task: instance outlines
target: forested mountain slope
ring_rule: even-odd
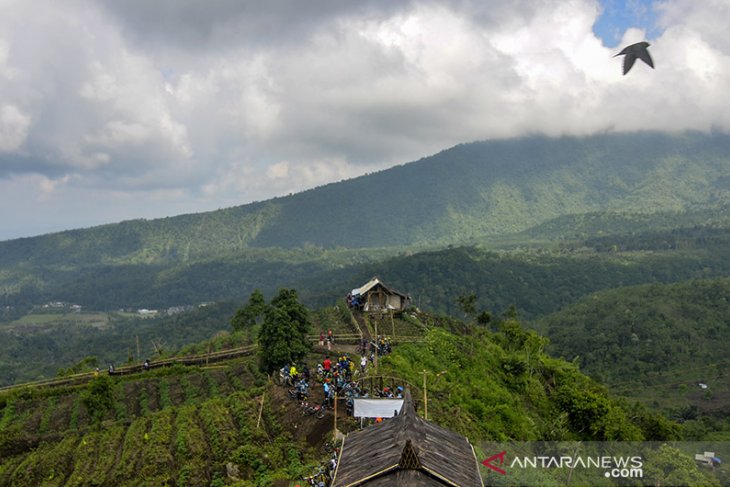
[[[557,138],[535,137],[464,144],[419,161],[367,176],[294,195],[252,242],[255,246],[297,246],[309,243],[326,246],[364,247],[413,244],[418,242],[447,243],[478,236],[506,234],[523,230],[561,215],[598,211],[627,211],[648,213],[664,210],[685,210],[693,207],[727,201],[730,187],[730,136],[690,134],[675,136],[653,133],[637,133]]]
[[[137,220],[31,238],[0,242],[0,267],[21,263],[74,265],[187,261],[259,247],[302,247],[307,245],[354,248],[456,243],[475,237],[502,235],[521,231],[558,217],[596,211],[650,213],[665,211],[679,212],[727,203],[730,186],[730,135],[635,133],[558,138],[530,137],[463,144],[412,163],[289,196],[227,209],[154,220]]]
[[[692,369],[691,383],[706,381],[719,370],[730,370],[727,354],[727,344],[730,338],[730,278],[694,280],[672,284],[650,284],[607,290],[590,295],[559,311],[535,321],[535,327],[550,339],[552,352],[569,360],[577,359],[585,372],[608,384],[634,382],[652,386],[661,375],[683,379],[682,371]]]
[[[478,307],[498,313],[514,305],[524,317],[531,318],[554,312],[596,291],[648,283],[670,283],[693,279],[730,276],[730,233],[726,230],[698,229],[693,230],[599,238],[575,244],[579,249],[553,252],[540,249],[527,249],[521,252],[497,252],[481,247],[461,247],[394,257],[378,262],[323,272],[312,278],[300,280],[297,285],[307,302],[325,305],[345,290],[344,281],[358,285],[376,274],[396,289],[410,293],[415,305],[425,309],[454,313],[458,311],[456,297],[476,293]]]
[[[513,304],[529,317],[552,312],[592,292],[619,286],[658,282],[675,282],[687,279],[730,276],[730,232],[727,228],[695,227],[670,231],[608,236],[564,243],[565,247],[526,249],[504,252],[480,245],[419,252],[402,251],[397,255],[368,250],[360,252],[308,249],[308,258],[291,259],[273,252],[268,257],[263,253],[255,258],[231,257],[186,264],[97,266],[78,268],[62,268],[55,266],[26,266],[3,270],[4,286],[0,303],[20,311],[25,306],[56,300],[75,302],[92,309],[109,310],[128,307],[155,308],[208,301],[241,300],[257,287],[268,295],[282,286],[300,288],[304,301],[315,306],[330,305],[348,291],[377,275],[394,287],[413,296],[415,304],[426,309],[454,312],[456,295],[476,292],[481,306],[498,312]]]
[[[540,332],[547,335],[551,342],[548,348],[551,352],[580,365],[581,370],[608,386],[612,392],[637,400],[683,423],[686,439],[727,441],[730,437],[730,387],[727,378],[730,373],[730,361],[727,356],[727,344],[730,339],[730,278],[695,280],[673,284],[654,284],[620,288],[598,292],[533,323]]]
[[[369,265],[391,255],[419,252],[455,243],[505,242],[520,245],[531,240],[552,241],[674,230],[679,227],[718,225],[727,228],[730,181],[730,135],[636,133],[557,138],[535,137],[461,145],[420,161],[287,197],[218,211],[152,220],[137,220],[0,243],[0,305],[21,306],[58,298],[97,308],[188,304],[203,301],[235,298],[255,287],[267,288],[357,264]]]

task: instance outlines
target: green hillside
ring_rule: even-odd
[[[325,456],[320,447],[331,436],[332,412],[322,420],[302,416],[281,387],[268,384],[266,377],[260,374],[253,358],[242,358],[208,367],[175,367],[119,377],[103,375],[83,385],[60,388],[27,389],[0,394],[0,485],[273,485],[277,479],[295,480],[311,472]],[[396,344],[393,353],[382,360],[378,376],[390,383],[410,384],[414,397],[420,398],[423,373],[430,375],[429,418],[473,440],[610,440],[676,440],[681,433],[677,425],[638,406],[631,406],[609,396],[604,388],[579,372],[574,365],[550,357],[542,351],[546,341],[532,332],[523,330],[515,320],[501,321],[496,332],[473,328],[449,318],[420,315],[418,319],[430,326],[422,343]],[[342,416],[337,423],[344,432],[357,426],[357,422]],[[312,366],[323,355],[310,355],[307,359]]]
[[[557,312],[536,321],[534,325],[550,338],[552,351],[571,360],[577,357],[583,370],[603,381],[609,383],[637,380],[651,380],[652,375],[676,369],[701,367],[720,362],[727,362],[727,343],[730,338],[730,278],[712,280],[695,280],[674,284],[654,284],[619,288],[593,294]],[[701,380],[703,373],[698,373],[697,380]]]
[[[697,227],[709,228],[716,227],[727,228],[730,224],[730,205],[724,204],[713,208],[691,209],[680,211],[661,211],[650,213],[641,213],[625,211],[611,212],[606,211],[564,215],[537,225],[517,234],[504,237],[498,241],[525,243],[535,240],[540,242],[551,241],[571,241],[610,236],[622,236],[639,234],[649,232],[665,233],[680,229],[689,229]]]
[[[125,363],[131,358],[138,360],[160,356],[154,344],[161,348],[163,353],[173,352],[190,343],[206,340],[220,332],[230,331],[229,321],[236,307],[233,303],[225,302],[192,309],[168,316],[165,312],[146,318],[136,313],[115,311],[111,312],[94,312],[39,309],[16,320],[0,323],[0,387],[40,379],[53,377],[61,370],[92,356],[103,369],[111,363],[119,365]]]
[[[22,311],[49,300],[66,300],[97,309],[170,306],[236,298],[258,288],[273,290],[280,285],[292,285],[316,275],[356,265],[366,266],[388,257],[464,243],[506,248],[533,244],[555,246],[555,242],[699,226],[728,226],[728,193],[730,177],[730,135],[636,133],[556,138],[534,137],[463,144],[430,157],[384,171],[281,198],[217,211],[152,220],[137,220],[23,239],[0,242],[0,305]]]
[[[269,295],[282,286],[299,288],[308,305],[327,306],[352,288],[377,275],[415,297],[420,307],[453,312],[455,295],[475,290],[486,307],[497,311],[514,303],[529,316],[549,313],[591,292],[612,287],[654,282],[672,282],[701,277],[729,276],[730,232],[727,227],[707,227],[701,226],[663,231],[625,234],[543,244],[523,240],[511,241],[509,252],[487,243],[474,246],[425,251],[409,250],[392,251],[367,249],[363,251],[310,249],[303,251],[260,251],[259,255],[222,258],[180,265],[137,265],[70,267],[24,265],[0,271],[5,278],[0,304],[13,307],[17,313],[5,308],[6,320],[22,316],[32,306],[56,300],[77,303],[94,310],[112,310],[122,308],[157,308],[213,301],[239,300],[257,287]]]
[[[481,246],[453,248],[394,257],[370,264],[323,272],[315,277],[298,282],[304,300],[322,305],[341,294],[344,282],[360,283],[376,274],[397,289],[408,292],[418,307],[452,313],[457,311],[456,298],[461,294],[476,293],[479,308],[500,312],[514,304],[524,317],[532,318],[553,312],[599,290],[648,283],[668,283],[701,278],[730,276],[730,232],[726,229],[697,229],[611,237],[570,243],[569,248],[544,249],[526,247],[509,252],[497,251]]]
[[[514,305],[521,317],[532,319],[560,310],[588,295],[603,290],[650,283],[669,283],[730,276],[730,231],[722,228],[697,227],[677,230],[602,237],[563,244],[571,248],[522,247],[506,252],[483,246],[453,248],[385,258],[379,254],[381,259],[368,263],[339,264],[305,263],[220,261],[161,270],[150,266],[137,266],[135,273],[100,269],[33,291],[26,290],[5,299],[42,303],[54,300],[81,303],[92,311],[79,313],[58,311],[50,317],[45,309],[17,307],[4,311],[0,326],[0,385],[52,375],[65,364],[93,354],[103,361],[124,362],[131,350],[136,356],[135,336],[142,342],[142,353],[151,354],[151,340],[163,337],[172,349],[191,340],[200,340],[228,327],[226,312],[258,287],[269,297],[280,287],[300,288],[303,302],[315,307],[330,306],[352,289],[377,276],[394,288],[412,295],[413,303],[422,309],[458,314],[457,296],[475,293],[478,308],[498,314]],[[168,304],[198,303],[218,299],[229,304],[205,307],[170,317],[142,318],[134,313],[117,313],[120,307],[167,309]],[[321,251],[319,255],[338,255],[333,251]],[[101,313],[92,310],[112,310]]]
[[[488,235],[502,235],[522,231],[557,217],[598,211],[648,213],[691,210],[699,206],[712,206],[728,202],[730,183],[730,135],[637,133],[555,138],[533,137],[463,144],[421,160],[362,177],[328,185],[294,195],[228,209],[155,220],[139,220],[0,243],[0,266],[23,262],[86,265],[92,263],[140,263],[192,260],[254,247],[303,247],[307,245],[354,248],[453,243]]]
[[[656,284],[628,287],[604,291],[591,295],[555,313],[535,321],[534,326],[549,338],[551,353],[577,362],[585,373],[606,384],[616,393],[634,398],[683,420],[703,419],[698,427],[700,432],[724,430],[723,441],[730,437],[727,415],[730,411],[730,388],[727,383],[730,365],[727,355],[727,344],[730,339],[730,278],[709,280],[695,280],[673,284]]]
[[[556,139],[537,137],[464,144],[419,161],[367,176],[301,193],[283,200],[280,210],[253,240],[252,245],[296,247],[308,243],[325,246],[364,247],[407,245],[424,242],[446,244],[484,235],[502,235],[521,231],[562,215],[599,211],[649,213],[668,210],[681,211],[700,205],[713,205],[727,201],[730,178],[730,136],[690,134],[675,136],[652,133],[599,135],[583,138],[565,137]]]

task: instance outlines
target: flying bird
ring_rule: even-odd
[[[644,41],[627,46],[619,53],[614,56],[615,57],[622,55],[625,55],[623,66],[623,75],[627,74],[634,64],[637,58],[640,59],[654,69],[653,61],[647,49],[650,45],[649,43]]]

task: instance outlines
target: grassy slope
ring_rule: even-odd
[[[5,483],[63,485],[88,482],[103,482],[119,485],[160,484],[168,481],[190,486],[225,479],[225,466],[229,461],[240,468],[240,477],[266,485],[275,478],[294,478],[310,471],[307,465],[319,455],[312,449],[328,431],[302,433],[306,425],[298,422],[278,387],[267,386],[250,361],[240,360],[208,369],[178,367],[110,381],[113,400],[109,408],[101,408],[103,428],[96,427],[83,401],[95,383],[77,388],[43,390],[1,395],[0,445],[0,478]],[[498,333],[474,330],[447,318],[422,318],[432,326],[423,343],[398,345],[394,353],[383,361],[381,373],[414,385],[414,397],[420,397],[418,386],[424,368],[434,375],[441,370],[448,371],[430,383],[429,418],[476,441],[484,439],[657,439],[677,436],[677,427],[641,409],[631,410],[608,396],[601,386],[579,373],[573,365],[546,356],[541,350],[544,341],[512,320],[503,323]],[[261,429],[255,427],[262,393],[267,392]],[[317,319],[333,319],[330,312]]]

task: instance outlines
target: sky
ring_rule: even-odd
[[[499,0],[375,0],[371,1],[231,0],[0,0],[0,241],[137,218],[153,218],[225,208],[287,194],[413,161],[460,143],[529,135],[586,135],[607,131],[664,130],[730,131],[730,0]],[[648,40],[656,70],[639,61],[625,77],[621,72],[622,57],[613,57],[624,45]]]

